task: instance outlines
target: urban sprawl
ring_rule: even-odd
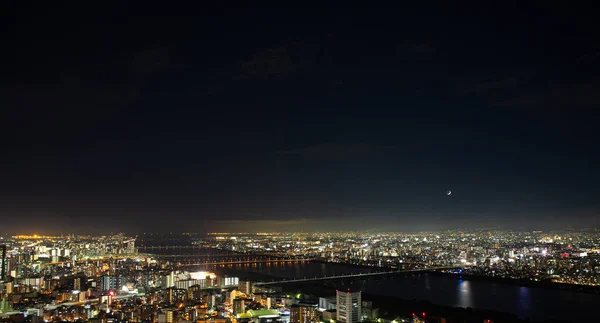
[[[21,235],[0,237],[2,274],[0,278],[0,322],[47,322],[58,321],[91,322],[199,322],[207,323],[286,322],[294,323],[327,322],[353,323],[358,322],[415,322],[442,321],[420,312],[397,316],[384,315],[360,290],[334,291],[330,295],[291,294],[281,286],[293,279],[274,278],[269,281],[254,281],[224,273],[220,267],[269,265],[281,262],[309,262],[338,263],[371,269],[365,277],[376,272],[383,275],[414,271],[434,271],[441,274],[571,286],[592,287],[600,285],[600,233],[593,231],[522,232],[489,230],[456,231],[430,233],[368,233],[348,232],[326,233],[215,233],[199,235],[189,233],[125,235],[93,236],[66,235],[62,236]],[[328,277],[297,278],[297,282],[317,282]]]

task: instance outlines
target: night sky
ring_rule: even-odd
[[[3,30],[9,31],[3,41],[0,182],[0,231],[30,233],[184,231],[432,230],[466,228],[560,229],[565,226],[597,228],[600,224],[600,112],[600,38],[592,8],[572,8],[540,2],[540,6],[426,7],[351,8],[347,7],[278,9],[195,7],[148,7],[123,1],[103,6],[61,6],[54,2],[2,9]]]

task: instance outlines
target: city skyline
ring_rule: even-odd
[[[388,231],[433,231],[463,228],[498,227],[531,230],[598,228],[600,224],[600,154],[597,145],[599,58],[592,11],[548,4],[519,8],[488,4],[475,8],[406,8],[234,9],[202,13],[192,9],[140,7],[126,3],[74,15],[49,5],[34,8],[13,4],[8,22],[17,34],[7,46],[18,53],[5,59],[13,63],[3,77],[1,94],[8,107],[0,133],[6,144],[0,169],[0,232],[49,234],[73,232],[104,233],[112,232],[309,231],[369,230]]]
[[[239,233],[235,234],[215,233],[209,235],[179,234],[130,236],[122,233],[102,236],[41,236],[37,235],[1,236],[0,241],[5,248],[0,263],[5,272],[0,279],[0,321],[6,322],[66,320],[73,322],[115,321],[228,323],[260,323],[261,316],[280,323],[325,322],[466,322],[573,322],[594,320],[595,312],[586,310],[598,303],[600,239],[598,232],[514,232],[503,230],[457,231],[430,233],[387,234],[360,232]]]

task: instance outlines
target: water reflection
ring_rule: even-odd
[[[461,279],[457,285],[457,294],[458,306],[461,307],[467,308],[468,307],[474,307],[473,298],[473,294],[471,291],[470,281],[465,281]]]
[[[519,294],[517,298],[518,300],[518,304],[517,306],[520,318],[521,317],[529,317],[530,311],[530,307],[531,301],[529,293],[529,288],[521,286],[519,289]]]

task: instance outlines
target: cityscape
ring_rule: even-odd
[[[590,2],[397,2],[381,3],[324,1],[311,3],[101,1],[97,2],[5,1],[2,12],[5,31],[0,91],[2,155],[0,162],[0,323],[600,323],[600,50],[598,9]]]
[[[351,287],[340,291],[339,282],[365,282],[418,275],[443,276],[457,281],[488,280],[505,284],[588,293],[597,297],[600,290],[600,232],[567,230],[551,232],[536,231],[526,232],[498,230],[454,230],[441,232],[397,233],[334,232],[330,233],[173,233],[169,234],[145,233],[138,236],[128,236],[122,233],[104,236],[64,235],[60,236],[20,235],[1,237],[3,251],[0,320],[8,322],[219,322],[223,323],[274,322],[302,323],[319,322],[458,322],[483,320],[487,322],[521,322],[517,315],[482,310],[466,312],[455,309],[438,308],[397,297],[382,297]],[[329,266],[348,266],[342,271],[309,276],[308,265]],[[260,268],[287,268],[303,269],[288,276],[266,274]],[[402,306],[390,306],[390,302],[407,302]]]

